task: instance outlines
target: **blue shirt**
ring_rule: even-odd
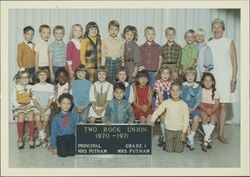
[[[59,113],[55,115],[52,121],[51,128],[51,145],[52,149],[57,149],[57,136],[70,135],[75,134],[76,126],[76,125],[78,121],[77,115],[74,113],[69,112],[67,113],[69,120],[69,122],[64,128],[63,123],[64,113],[60,112]]]
[[[195,105],[196,109],[197,109],[201,103],[202,97],[202,89],[200,85],[196,83],[195,83],[192,85],[188,84],[190,83],[184,82],[182,86],[182,92],[181,96],[182,100],[186,102],[187,103],[189,108],[193,108]]]
[[[52,53],[53,66],[62,67],[64,67],[66,63],[66,44],[64,42],[60,43],[59,43],[56,41],[55,41],[51,43],[48,48],[48,52],[51,53]]]

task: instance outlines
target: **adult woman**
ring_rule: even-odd
[[[212,52],[214,65],[214,69],[211,71],[215,77],[216,81],[216,85],[221,97],[220,102],[219,133],[218,139],[223,143],[226,144],[228,143],[227,139],[223,136],[225,122],[227,114],[228,106],[229,103],[232,103],[231,95],[236,89],[237,62],[237,58],[235,45],[233,41],[223,36],[225,29],[225,25],[223,20],[217,18],[212,21],[211,28],[212,26],[213,39],[207,43],[210,48],[211,48]]]

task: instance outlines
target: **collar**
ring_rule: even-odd
[[[64,43],[63,41],[59,42],[56,40],[55,39],[55,43],[61,45],[65,44]]]
[[[188,87],[192,86],[192,88],[196,88],[200,85],[199,84],[195,82],[194,84],[191,84],[186,81],[183,83],[183,86],[188,86]]]
[[[148,46],[146,47],[151,46],[156,46],[155,40],[154,42],[153,40],[150,46],[147,42],[147,41],[142,45],[144,46]]]
[[[124,99],[118,100],[115,98],[113,100],[118,103],[120,104],[124,102]]]
[[[175,41],[174,41],[172,45],[170,46],[167,41],[166,46],[170,47],[175,46],[177,45]]]
[[[196,46],[196,44],[194,43],[190,45],[188,44],[186,44],[184,48],[192,48]]]
[[[113,40],[119,40],[121,39],[117,36],[114,38],[110,36],[109,35],[108,39]]]

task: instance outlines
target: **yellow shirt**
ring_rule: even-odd
[[[188,128],[189,122],[189,110],[187,104],[183,101],[181,100],[175,101],[171,99],[167,99],[169,100],[165,100],[156,110],[153,114],[151,120],[152,121],[154,122],[162,113],[166,111],[165,118],[165,126],[167,130],[171,130],[176,131],[182,130],[183,133],[186,133]]]
[[[87,48],[88,43],[86,38],[84,38],[81,42],[80,52],[80,56],[81,64],[84,64],[86,67],[86,60],[85,55]],[[92,36],[88,35],[88,36],[96,45],[97,38],[96,36]]]

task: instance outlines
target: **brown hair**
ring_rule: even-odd
[[[118,28],[119,30],[120,25],[118,21],[114,20],[113,20],[109,22],[108,27],[109,28],[112,26],[114,26]]]
[[[169,27],[165,29],[165,35],[167,35],[168,31],[172,30],[172,32],[173,30],[175,35],[176,33],[176,32],[175,28],[171,27]]]
[[[146,35],[147,30],[151,30],[154,31],[155,34],[155,30],[154,27],[150,26],[147,26],[146,28],[145,26],[144,33]]]
[[[39,32],[40,32],[45,28],[49,29],[50,30],[51,30],[50,26],[46,24],[44,24],[39,27]]]
[[[124,29],[122,35],[122,36],[125,40],[125,35],[127,32],[131,32],[134,33],[134,37],[133,40],[136,41],[138,40],[138,36],[136,27],[131,25],[127,25]]]
[[[64,26],[60,25],[56,25],[53,29],[53,34],[55,34],[55,31],[58,30],[62,30],[63,32],[63,34],[65,34],[65,30]]]

